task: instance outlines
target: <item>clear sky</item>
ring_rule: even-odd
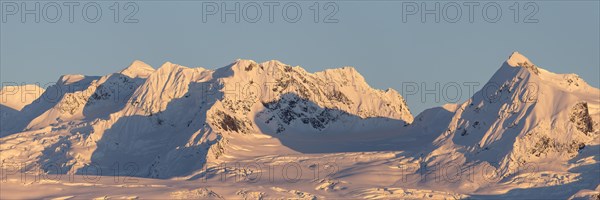
[[[88,7],[87,19],[82,14],[85,1],[74,7],[73,23],[69,22],[69,8],[60,1],[56,4],[40,1],[40,23],[35,23],[33,14],[27,14],[23,24],[20,11],[13,11],[14,2],[2,0],[2,20],[0,30],[0,78],[2,83],[46,83],[56,81],[61,74],[105,75],[120,70],[135,60],[141,60],[156,68],[167,61],[190,67],[218,68],[226,65],[238,58],[251,59],[259,62],[275,59],[291,65],[299,65],[312,72],[335,67],[354,66],[366,79],[371,86],[381,89],[392,88],[405,93],[402,86],[408,83],[424,84],[432,89],[437,81],[442,85],[455,82],[461,85],[466,82],[485,83],[513,51],[518,51],[543,68],[560,73],[575,73],[597,88],[600,82],[600,28],[599,1],[535,1],[535,5],[522,2],[515,6],[515,1],[497,1],[499,7],[490,6],[485,13],[482,7],[492,1],[483,1],[473,8],[473,23],[469,21],[469,8],[462,2],[440,1],[440,23],[435,22],[435,15],[426,15],[425,23],[421,22],[420,12],[411,15],[410,5],[421,6],[421,2],[403,4],[399,1],[336,1],[332,4],[319,0],[319,21],[314,23],[314,1],[296,1],[303,14],[297,23],[290,23],[296,15],[293,5],[284,12],[285,1],[274,7],[273,23],[269,22],[269,8],[264,1],[240,1],[240,22],[236,23],[233,15],[228,15],[224,24],[219,13],[210,16],[210,8],[223,9],[222,5],[204,1],[138,1],[133,5],[119,1],[119,23],[114,23],[114,1],[97,1],[103,14],[97,23],[88,23],[95,17],[94,6]],[[404,95],[414,115],[427,108],[448,103],[443,97],[438,103],[431,94],[423,101],[419,93]],[[139,9],[131,19],[137,19],[138,23],[123,23],[124,18],[135,8]],[[496,8],[502,9],[502,15],[495,24],[487,21],[493,21]],[[250,23],[256,16],[256,4],[261,7],[262,14],[256,23]],[[322,23],[337,7],[337,12],[329,20],[338,23]],[[33,9],[37,1],[26,1],[27,9]],[[433,9],[437,1],[426,1],[427,9]],[[467,87],[462,87],[461,101],[467,98]],[[226,1],[227,9],[232,9],[237,1]],[[456,5],[460,6],[461,16],[451,23],[457,15]],[[61,6],[61,15],[57,18],[55,5]],[[517,6],[519,11],[518,24],[514,20]]]

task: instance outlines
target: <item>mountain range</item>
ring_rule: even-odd
[[[372,88],[354,68],[346,67],[311,73],[298,66],[294,67],[275,60],[260,63],[250,60],[239,60],[219,69],[189,68],[168,62],[156,69],[141,61],[135,61],[121,71],[103,76],[62,75],[54,85],[44,88],[34,85],[11,86],[3,87],[1,93],[0,161],[4,164],[20,163],[22,171],[40,171],[47,174],[86,174],[91,165],[104,172],[112,172],[115,164],[134,163],[134,173],[120,172],[116,175],[142,178],[146,180],[180,180],[217,179],[209,173],[229,175],[228,171],[217,166],[224,163],[259,163],[268,167],[291,161],[309,169],[317,163],[334,163],[337,172],[326,177],[300,178],[298,182],[284,182],[286,177],[252,184],[233,184],[228,187],[244,188],[229,190],[220,183],[211,186],[218,189],[185,190],[202,198],[249,198],[249,194],[261,197],[312,198],[469,198],[542,198],[549,194],[557,198],[600,198],[600,90],[589,85],[575,74],[557,74],[541,68],[519,53],[514,51],[483,87],[463,103],[430,108],[414,117],[403,97],[395,89],[380,90]],[[170,192],[184,198],[190,193]]]

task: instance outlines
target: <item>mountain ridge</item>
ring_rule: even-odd
[[[104,167],[110,166],[109,162],[123,160],[125,155],[138,156],[138,161],[148,172],[148,176],[156,178],[178,176],[194,172],[189,167],[181,166],[179,171],[165,167],[161,164],[197,158],[197,163],[189,165],[198,167],[205,162],[218,159],[228,152],[233,153],[237,145],[229,139],[234,134],[251,134],[259,132],[272,132],[278,134],[324,134],[336,129],[351,131],[368,118],[388,118],[395,121],[377,123],[401,127],[413,120],[403,98],[393,90],[384,91],[371,88],[357,71],[348,67],[320,72],[310,73],[299,67],[292,67],[275,60],[259,63],[249,60],[238,60],[232,64],[213,70],[201,68],[190,68],[167,62],[155,69],[140,61],[135,61],[128,67],[118,72],[99,77],[76,75],[64,75],[54,87],[70,86],[69,90],[61,91],[56,101],[49,102],[43,101],[24,110],[21,118],[3,118],[3,125],[9,120],[18,125],[9,130],[2,130],[2,140],[18,139],[14,136],[34,135],[55,138],[67,138],[54,141],[53,145],[32,143],[31,145],[47,148],[69,144],[63,155],[40,155],[35,152],[28,152],[27,160],[45,163],[44,156],[60,157],[61,163],[71,173],[78,173],[81,168],[75,165],[95,162]],[[158,148],[147,149],[146,157],[137,155],[142,141],[155,144]],[[8,150],[10,157],[22,155],[22,153],[13,154]],[[187,157],[190,151],[199,156]],[[170,132],[179,132],[178,136],[171,136]],[[184,143],[188,151],[180,151]],[[159,139],[173,141],[165,143]]]
[[[167,62],[155,69],[138,60],[119,72],[101,76],[66,75],[56,84],[43,92],[49,92],[64,86],[72,87],[57,95],[56,101],[42,101],[23,106],[22,110],[2,119],[0,146],[2,161],[22,161],[35,164],[26,165],[27,169],[36,169],[45,164],[56,163],[70,174],[82,174],[85,166],[93,163],[107,171],[115,163],[134,162],[140,167],[139,177],[166,179],[176,178],[191,179],[203,175],[206,164],[254,160],[270,160],[283,156],[309,157],[313,155],[333,156],[354,156],[357,161],[367,152],[389,159],[377,161],[384,169],[371,166],[364,169],[393,174],[398,167],[395,159],[402,159],[402,164],[417,164],[423,167],[410,175],[437,176],[437,172],[426,170],[438,166],[459,166],[459,171],[497,171],[492,177],[478,176],[466,181],[440,183],[438,179],[424,179],[413,183],[395,182],[398,187],[423,188],[472,194],[496,190],[499,185],[508,188],[529,188],[515,183],[524,177],[551,183],[554,179],[542,173],[569,174],[580,179],[560,179],[566,184],[577,183],[578,188],[596,189],[600,183],[588,178],[598,171],[580,169],[598,166],[598,157],[593,155],[600,143],[600,90],[591,86],[574,74],[556,74],[539,67],[518,52],[513,52],[484,86],[465,102],[428,109],[413,117],[403,97],[393,89],[381,90],[370,87],[362,75],[351,66],[311,73],[298,66],[293,67],[275,60],[260,63],[241,59],[218,69],[190,68]],[[353,176],[357,168],[349,166],[340,176]],[[533,165],[539,171],[522,171]]]

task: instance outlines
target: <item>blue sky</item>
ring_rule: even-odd
[[[250,23],[241,19],[239,23],[235,23],[231,14],[223,24],[219,15],[208,15],[203,23],[203,1],[136,1],[138,11],[134,17],[139,23],[122,23],[123,19],[133,7],[123,8],[126,2],[119,2],[119,24],[113,21],[114,14],[110,8],[114,1],[98,1],[103,15],[97,23],[87,23],[81,13],[84,2],[74,8],[73,23],[68,20],[67,7],[62,7],[62,15],[57,23],[49,23],[43,19],[56,16],[46,1],[40,1],[40,6],[48,7],[49,13],[37,23],[32,15],[26,15],[26,22],[22,24],[20,14],[7,15],[4,6],[1,14],[6,18],[0,26],[0,78],[2,83],[46,83],[56,81],[61,74],[105,75],[120,70],[136,59],[144,61],[156,68],[167,61],[191,67],[219,68],[239,58],[252,59],[260,62],[275,59],[291,65],[299,65],[312,72],[335,67],[354,66],[366,79],[371,86],[382,89],[393,88],[402,92],[403,83],[423,83],[432,89],[437,81],[441,84],[473,82],[484,84],[513,51],[519,51],[540,67],[559,73],[575,73],[597,88],[600,82],[600,6],[598,1],[535,1],[535,5],[525,8],[525,2],[519,2],[519,23],[514,22],[513,1],[497,1],[503,14],[497,23],[485,22],[482,6],[491,1],[480,2],[474,10],[474,22],[470,23],[463,2],[457,2],[462,10],[462,16],[454,24],[443,20],[435,24],[433,15],[426,15],[427,22],[422,23],[420,15],[408,15],[403,23],[402,1],[334,1],[333,5],[324,10],[325,1],[319,1],[319,23],[314,23],[313,1],[297,1],[303,15],[296,24],[285,21],[282,8],[287,2],[282,2],[275,9],[274,22],[270,24],[264,1],[256,1],[262,8],[262,16],[258,22]],[[446,103],[443,98],[437,103],[432,95],[422,101],[420,94],[404,95],[414,115],[425,109]],[[323,19],[335,6],[338,10],[332,19],[337,19],[338,23],[323,23]],[[533,17],[538,23],[522,23],[534,7],[539,11]],[[439,1],[440,6],[448,6],[448,18],[455,16],[449,1]],[[467,98],[467,87],[462,87],[461,101]],[[432,9],[436,1],[426,1],[426,6]],[[27,1],[26,6],[33,8],[35,1]],[[255,16],[250,5],[248,18]],[[236,1],[227,1],[226,6],[233,6]],[[241,7],[252,1],[239,1]],[[288,16],[294,16],[295,12],[288,10]]]

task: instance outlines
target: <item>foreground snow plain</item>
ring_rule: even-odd
[[[392,89],[384,90],[372,89],[354,68],[348,67],[313,73],[275,61],[260,63],[242,59],[220,69],[189,68],[167,62],[157,70],[139,60],[120,72],[104,76],[64,75],[55,85],[45,89],[34,86],[3,87],[0,144],[2,166],[1,199],[138,199],[475,199],[570,199],[596,199],[600,197],[600,90],[589,85],[574,74],[554,74],[535,65],[523,55],[514,52],[483,88],[462,104],[451,104],[429,109],[413,117],[400,94]]]

